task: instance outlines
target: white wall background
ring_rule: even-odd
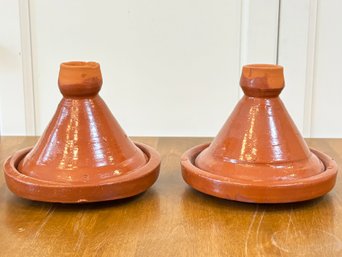
[[[282,94],[282,98],[300,130],[308,137],[342,137],[342,120],[336,116],[342,107],[341,95],[342,85],[338,76],[342,66],[342,29],[342,16],[338,14],[342,6],[342,2],[338,0],[213,0],[139,0],[121,1],[61,0],[57,1],[35,0],[0,0],[0,127],[2,135],[40,135],[52,116],[61,97],[57,85],[58,65],[65,60],[90,60],[100,62],[104,80],[101,94],[120,123],[129,135],[177,136],[212,136],[216,134],[242,95],[239,85],[241,66],[248,63],[278,63],[285,67],[286,87]]]
[[[0,0],[0,91],[0,134],[25,134],[26,129],[24,105],[23,78],[21,50],[20,30],[19,9],[18,1]]]

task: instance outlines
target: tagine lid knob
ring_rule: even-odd
[[[245,94],[245,95],[253,97],[275,97],[279,96],[285,85],[284,80],[283,67],[279,65],[265,64],[252,64],[243,66],[242,73],[240,81],[240,85]]]
[[[71,62],[65,62],[60,65],[60,70],[58,80],[58,84],[60,92],[62,93],[64,97],[83,97],[94,96],[98,94],[101,89],[102,85],[102,76],[99,63],[95,62],[86,62],[75,61]]]

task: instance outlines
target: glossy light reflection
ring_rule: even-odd
[[[79,108],[77,104],[72,99],[71,103],[71,107],[69,123],[67,124],[65,137],[65,143],[63,151],[63,156],[58,166],[59,169],[65,169],[70,170],[77,166],[78,154],[78,133],[79,123],[78,119],[79,115]]]
[[[102,146],[101,141],[99,137],[99,132],[97,123],[95,121],[93,110],[93,102],[90,100],[85,102],[85,106],[87,114],[89,121],[90,134],[90,138],[92,141],[92,145],[91,149],[93,152],[94,157],[97,161],[97,163],[96,163],[98,167],[107,165],[107,163],[105,157],[105,153]]]
[[[275,116],[273,112],[273,107],[272,109],[271,103],[269,99],[266,99],[266,109],[268,116],[269,126],[268,128],[270,132],[270,136],[272,149],[272,153],[275,161],[284,159],[283,158],[283,153],[281,147],[281,146],[278,135],[279,131],[279,128],[277,128],[275,122],[274,118]]]
[[[256,140],[254,130],[255,132],[255,124],[256,118],[259,112],[259,105],[254,106],[249,110],[249,114],[248,116],[249,122],[251,125],[248,131],[245,132],[241,148],[240,155],[239,159],[241,160],[250,161],[255,160],[257,156]],[[245,150],[248,149],[249,151]]]

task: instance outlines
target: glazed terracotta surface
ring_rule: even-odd
[[[98,94],[102,85],[102,78],[99,64],[92,62],[70,62],[61,64],[58,83],[60,90],[64,97],[61,101],[54,116],[42,136],[33,149],[18,151],[5,165],[6,176],[9,187],[20,196],[36,200],[71,202],[110,200],[130,196],[146,190],[156,179],[158,175],[160,159],[158,154],[148,146],[134,144],[126,135],[104,102]],[[56,184],[56,188],[50,192],[51,188],[48,183]],[[31,183],[37,184],[37,188],[29,187]],[[24,174],[27,181],[19,181]],[[43,196],[43,192],[53,194]]]
[[[306,200],[319,196],[331,190],[335,182],[337,168],[335,162],[322,153],[309,149],[293,122],[279,96],[284,86],[283,67],[274,65],[248,65],[243,67],[240,83],[245,95],[240,101],[217,136],[209,146],[201,146],[191,149],[183,155],[182,164],[184,179],[191,185],[201,191],[221,197],[235,200],[251,202],[286,202]]]

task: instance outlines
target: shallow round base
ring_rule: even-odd
[[[48,202],[71,203],[92,202],[105,201],[125,198],[136,195],[145,191],[157,180],[159,174],[160,164],[160,156],[154,149],[146,145],[139,143],[135,143],[145,154],[148,158],[147,164],[126,174],[95,184],[90,183],[80,184],[65,183],[40,180],[23,174],[17,169],[19,163],[32,148],[27,148],[18,151],[13,155],[8,158],[4,164],[4,170],[6,182],[10,190],[15,194],[20,197],[33,200]]]
[[[283,203],[304,201],[319,197],[329,192],[334,187],[337,173],[337,166],[335,161],[325,154],[313,149],[310,149],[312,153],[316,155],[321,160],[325,167],[325,169],[322,173],[312,176],[295,180],[287,181],[286,180],[280,181],[279,180],[263,182],[264,181],[252,181],[227,177],[216,175],[195,166],[195,159],[201,152],[209,146],[209,144],[204,144],[193,147],[183,154],[181,159],[182,173],[184,179],[190,186],[199,191],[207,194],[221,198],[243,202],[260,203]]]

